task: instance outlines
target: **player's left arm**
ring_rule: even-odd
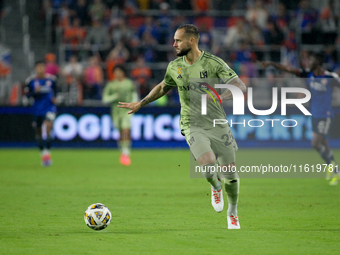
[[[237,87],[244,93],[246,93],[246,86],[239,77],[236,77],[234,78],[228,82],[228,85],[233,85]],[[227,91],[220,95],[221,100],[224,101],[229,100],[233,98],[233,96],[230,90]]]
[[[25,84],[25,95],[27,98],[32,97],[35,95],[34,86],[32,82],[32,78],[31,80],[30,77],[26,79]]]
[[[103,91],[102,98],[102,102],[106,104],[111,103],[112,103],[118,100],[119,96],[119,93],[113,93],[113,92],[110,87],[108,82],[108,84],[105,87]]]
[[[224,64],[219,64],[216,69],[217,75],[222,81],[224,83],[229,85],[233,85],[237,87],[244,93],[246,93],[246,87],[245,85],[235,72],[224,62],[222,63]],[[222,101],[229,100],[233,98],[233,96],[230,90],[227,90],[227,91],[221,94],[220,97]]]
[[[168,85],[163,81],[154,87],[145,98],[138,102],[127,103],[125,102],[119,102],[118,108],[126,108],[131,110],[127,113],[130,114],[137,112],[139,109],[147,104],[156,100],[163,96],[175,86],[173,86]]]
[[[331,84],[333,86],[340,88],[340,78],[338,74],[334,72],[329,72],[329,75],[332,77]]]

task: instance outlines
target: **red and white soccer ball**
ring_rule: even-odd
[[[84,218],[86,225],[90,228],[94,230],[102,230],[104,229],[110,224],[112,216],[110,210],[104,204],[98,203],[96,203],[91,205],[86,209]]]

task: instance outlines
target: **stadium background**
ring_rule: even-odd
[[[0,146],[34,146],[33,132],[30,128],[29,108],[30,102],[23,94],[24,79],[32,73],[35,60],[44,59],[47,63],[47,72],[58,76],[58,109],[56,146],[93,146],[116,147],[117,132],[113,130],[107,119],[110,110],[101,103],[101,92],[107,81],[113,79],[112,69],[117,64],[124,64],[128,67],[129,76],[133,79],[140,98],[144,97],[163,77],[167,63],[176,57],[172,46],[174,30],[182,23],[192,23],[197,25],[201,33],[200,48],[215,54],[225,60],[239,75],[246,85],[254,87],[254,105],[264,109],[271,106],[271,79],[291,77],[270,68],[262,70],[256,60],[270,60],[296,67],[306,68],[310,51],[323,51],[326,57],[325,68],[340,74],[339,54],[340,44],[338,18],[339,2],[314,0],[294,1],[269,0],[265,1],[215,1],[195,0],[191,1],[173,0],[133,0],[127,1],[51,0],[29,1],[1,1],[1,40],[0,141]],[[134,118],[133,131],[134,147],[186,147],[185,142],[178,134],[179,101],[177,91],[173,89],[168,95],[144,109]],[[233,131],[241,146],[248,147],[264,146],[287,147],[308,147],[311,134],[310,119],[303,116],[294,109],[289,108],[288,116],[298,114],[303,123],[296,135],[291,128],[285,135],[274,135],[287,131],[276,125],[269,136],[260,136],[260,128],[238,127]],[[335,109],[335,121],[331,133],[331,146],[340,148],[339,121],[340,91],[336,87],[333,96],[333,105]],[[257,82],[258,78],[267,78],[268,82]]]

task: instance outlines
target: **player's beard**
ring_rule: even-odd
[[[192,47],[188,47],[188,48],[180,50],[177,54],[178,57],[185,56],[186,55],[190,52],[191,48]]]

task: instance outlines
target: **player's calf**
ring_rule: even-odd
[[[40,150],[41,152],[43,150],[44,146],[44,144],[42,143],[44,143],[42,139],[41,135],[37,134],[35,134],[35,139]]]
[[[233,163],[225,166],[221,166],[221,169],[226,169],[226,171],[222,171],[225,190],[227,194],[228,200],[228,208],[227,215],[230,216],[232,215],[237,216],[237,206],[239,194],[239,191],[240,179],[236,171],[235,164]]]

